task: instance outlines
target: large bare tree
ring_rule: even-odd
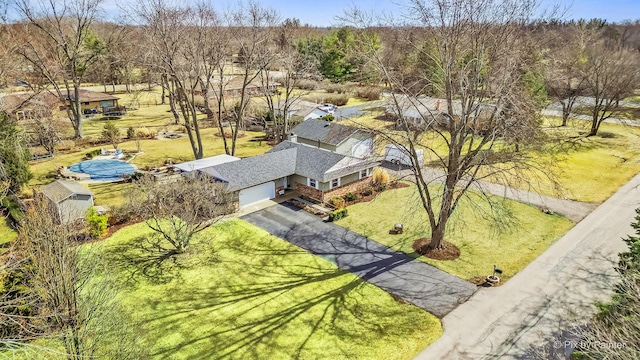
[[[499,0],[413,0],[409,2],[407,18],[412,22],[396,26],[394,30],[400,34],[394,38],[407,44],[402,48],[413,49],[421,78],[407,83],[406,72],[384,61],[372,45],[370,55],[376,61],[384,78],[394,92],[388,105],[397,115],[401,132],[377,131],[382,141],[397,146],[411,158],[412,176],[416,184],[421,206],[427,215],[430,227],[431,239],[429,247],[437,249],[443,246],[448,222],[462,199],[478,193],[469,191],[477,186],[480,179],[504,182],[516,179],[528,160],[526,153],[517,151],[517,147],[536,137],[539,122],[535,104],[525,81],[530,52],[523,31],[535,7],[535,1]],[[356,10],[345,15],[346,21],[356,19],[355,24],[364,27],[372,23],[365,13]],[[417,148],[423,148],[433,160],[430,168],[420,166]],[[424,97],[424,93],[441,94],[442,98],[437,100]],[[412,108],[418,113],[418,120],[408,114]],[[432,184],[434,177],[439,185]]]
[[[589,46],[586,52],[587,60],[585,66],[585,73],[587,89],[587,94],[592,98],[587,105],[591,115],[591,125],[589,136],[597,135],[600,125],[606,120],[619,114],[622,107],[621,102],[624,98],[632,94],[640,82],[640,58],[637,52],[625,49],[613,49],[607,46],[605,42],[600,41]]]
[[[230,123],[231,133],[231,144],[227,145],[227,138],[223,136],[228,155],[235,155],[238,135],[244,130],[246,113],[252,96],[252,84],[260,80],[260,74],[267,70],[274,60],[272,45],[276,26],[278,25],[278,16],[275,11],[261,6],[258,2],[249,1],[240,4],[228,14],[226,14],[227,26],[232,29],[230,38],[237,48],[237,58],[241,68],[238,95],[236,100],[231,108],[226,107],[226,114],[232,114]],[[225,96],[224,91],[217,96]]]
[[[98,14],[100,4],[102,0],[55,0],[34,2],[27,0],[16,0],[16,6],[20,15],[24,19],[18,52],[38,76],[42,77],[51,90],[62,100],[68,104],[67,111],[70,120],[73,126],[76,138],[81,138],[83,134],[82,123],[82,109],[79,94],[79,90],[86,73],[89,68],[98,61],[99,57],[104,53],[105,45],[104,39],[97,37],[92,28]]]
[[[164,258],[185,252],[189,246],[194,236],[233,211],[234,207],[230,194],[226,192],[223,184],[215,182],[208,176],[194,174],[190,176],[181,176],[172,182],[156,182],[153,176],[144,176],[135,182],[134,190],[130,192],[130,197],[127,206],[128,212],[145,220],[150,229],[160,234],[169,246],[168,250],[161,247],[162,252],[159,257]]]

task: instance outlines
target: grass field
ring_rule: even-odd
[[[233,220],[218,224],[204,232],[193,245],[189,254],[181,255],[176,262],[166,261],[159,264],[142,248],[153,237],[144,223],[126,227],[98,245],[97,250],[112,265],[121,285],[120,299],[132,317],[138,319],[138,334],[141,338],[139,345],[149,358],[194,359],[224,358],[245,359],[347,359],[410,359],[441,335],[442,329],[438,319],[414,306],[398,302],[387,293],[326,261],[314,256],[243,221]]]
[[[559,127],[560,122],[559,118],[544,118],[544,130],[553,140],[547,148],[548,152],[534,152],[529,154],[535,160],[543,163],[556,165],[544,170],[552,170],[555,175],[555,181],[559,184],[560,192],[551,180],[537,175],[538,180],[534,185],[534,190],[546,195],[586,202],[601,203],[640,171],[640,128],[616,124],[602,123],[598,136],[586,137],[588,122],[576,120],[570,121],[567,127]],[[376,118],[382,113],[374,111],[364,116],[346,120],[342,123],[371,127],[377,130],[388,128],[391,123]],[[425,133],[421,141],[442,155],[446,155],[446,147],[442,139],[432,133]],[[425,164],[437,159],[430,151],[425,151]],[[513,181],[512,186],[530,190],[529,184]],[[383,153],[384,141],[378,141],[376,147],[377,153]],[[400,139],[401,132],[392,132]]]
[[[573,226],[572,222],[560,216],[543,214],[538,208],[513,201],[506,200],[499,203],[503,209],[498,215],[500,222],[507,223],[501,229],[491,220],[478,214],[489,214],[489,205],[478,200],[462,200],[449,223],[446,240],[456,245],[461,251],[461,256],[455,261],[438,261],[421,257],[413,251],[412,244],[417,239],[430,236],[427,216],[420,205],[414,185],[410,187],[385,191],[374,201],[367,203],[360,203],[349,207],[349,216],[338,221],[337,224],[388,246],[416,257],[445,271],[465,279],[489,275],[495,263],[504,270],[503,276],[507,279],[513,276],[543,252],[556,240]],[[388,233],[395,223],[403,223],[405,231],[400,235],[392,235]]]

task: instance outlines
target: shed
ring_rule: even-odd
[[[40,190],[45,197],[51,201],[58,213],[61,223],[68,223],[79,219],[83,219],[88,209],[94,205],[93,194],[90,190],[84,187],[76,181],[68,180],[57,180],[44,186]]]

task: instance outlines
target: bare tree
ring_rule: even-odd
[[[139,5],[137,13],[148,29],[149,42],[154,48],[156,65],[163,78],[163,89],[168,92],[172,111],[177,122],[179,118],[183,120],[195,158],[199,159],[204,156],[198,116],[200,109],[204,109],[210,119],[213,114],[209,105],[209,91],[212,87],[213,76],[220,63],[227,55],[224,51],[223,38],[217,36],[222,33],[217,15],[209,5],[203,2],[190,6],[173,6],[162,0],[149,0]],[[199,96],[203,96],[203,103],[200,104]]]
[[[25,37],[17,51],[29,64],[38,75],[43,77],[56,95],[63,101],[68,104],[67,109],[68,116],[73,126],[76,138],[81,138],[83,134],[82,127],[82,109],[79,94],[79,90],[86,72],[99,58],[104,53],[105,43],[92,30],[92,26],[96,18],[101,0],[56,0],[36,2],[25,0],[16,0],[16,6],[19,13],[25,20],[21,35]]]
[[[596,135],[601,124],[607,119],[616,116],[621,108],[620,102],[626,97],[632,94],[640,82],[640,59],[637,53],[624,49],[617,50],[608,48],[603,41],[590,45],[586,52],[587,60],[585,67],[587,94],[594,98],[587,105],[591,114],[591,128],[588,136]]]
[[[561,41],[550,50],[544,68],[544,72],[545,86],[548,94],[551,99],[560,103],[562,107],[562,122],[561,126],[566,126],[569,117],[578,97],[586,94],[586,83],[583,59],[583,55],[586,49],[586,38],[589,32],[572,25],[567,32],[560,35]]]
[[[269,48],[270,42],[273,38],[274,30],[278,22],[278,16],[273,10],[264,8],[257,2],[250,1],[246,3],[240,3],[236,9],[227,15],[228,27],[233,29],[231,33],[233,42],[238,46],[238,57],[242,70],[237,101],[232,108],[226,108],[226,113],[232,113],[233,117],[230,123],[231,133],[231,143],[228,147],[226,137],[222,136],[228,155],[235,155],[238,135],[244,128],[244,121],[251,97],[251,84],[258,80],[261,73],[267,70],[274,57]],[[217,96],[224,96],[223,92]]]
[[[145,176],[136,181],[130,196],[127,208],[130,213],[146,220],[147,226],[161,235],[170,244],[171,248],[163,251],[162,258],[185,252],[195,235],[233,211],[234,207],[231,196],[224,188],[224,184],[215,182],[206,175],[197,174],[188,176],[181,176],[174,181],[161,183],[156,181],[153,176]]]
[[[99,259],[97,254],[91,251],[81,251],[74,241],[76,237],[75,227],[59,222],[56,210],[41,196],[36,196],[35,200],[27,210],[25,218],[21,225],[19,240],[26,250],[33,265],[33,280],[39,303],[39,317],[46,320],[43,331],[43,336],[52,337],[62,341],[67,359],[82,359],[96,357],[136,358],[135,346],[135,337],[129,332],[130,327],[116,299],[115,287],[103,263]],[[111,346],[112,342],[118,342],[119,348]]]
[[[284,141],[291,127],[289,115],[290,111],[294,105],[302,96],[306,95],[304,91],[295,91],[302,80],[316,72],[316,64],[310,61],[298,50],[296,34],[299,24],[288,19],[278,29],[272,49],[262,52],[264,58],[263,63],[279,64],[279,70],[275,76],[266,68],[262,69],[259,73],[263,94],[271,119],[275,120],[276,128],[276,142]],[[278,84],[278,91],[271,90]]]
[[[526,71],[528,55],[522,40],[526,23],[533,12],[535,1],[515,1],[434,0],[430,1],[414,0],[410,2],[408,17],[413,21],[394,28],[399,34],[396,38],[409,44],[404,48],[413,48],[419,55],[414,57],[423,63],[413,65],[422,69],[422,79],[409,83],[423,86],[407,86],[405,71],[385,63],[373,45],[368,55],[376,61],[384,78],[394,92],[388,105],[398,117],[398,124],[403,132],[377,131],[381,140],[394,145],[403,150],[411,160],[411,169],[421,204],[428,217],[431,236],[430,249],[442,248],[448,221],[463,198],[481,194],[468,191],[480,187],[478,180],[485,179],[503,183],[523,179],[521,170],[532,167],[526,154],[515,151],[518,146],[536,138],[538,116],[523,78]],[[345,19],[363,28],[374,22],[363,12],[356,10],[346,15]],[[424,148],[434,160],[429,168],[423,168],[417,152],[417,148]],[[421,96],[425,93],[442,94],[443,99],[431,99]],[[412,108],[418,115],[418,119],[408,115]],[[434,178],[442,186],[433,186]]]

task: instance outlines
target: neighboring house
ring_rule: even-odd
[[[82,89],[80,89],[78,95],[81,105],[81,111],[83,114],[100,113],[107,115],[121,115],[126,113],[126,108],[118,106],[118,97],[103,93]],[[69,92],[68,94],[63,96],[65,101],[74,101],[75,97],[73,92]],[[62,111],[65,107],[60,107]]]
[[[92,192],[75,181],[69,180],[57,180],[42,187],[40,190],[44,196],[48,199],[57,211],[59,218],[62,223],[68,223],[79,219],[83,219],[88,209],[94,205]]]
[[[357,192],[369,186],[371,173],[380,162],[366,156],[355,157],[350,155],[354,144],[372,141],[372,136],[357,129],[337,124],[331,124],[333,130],[330,134],[337,136],[333,131],[340,132],[338,144],[351,144],[350,146],[330,145],[333,139],[324,135],[324,126],[320,135],[331,142],[326,146],[333,146],[333,150],[295,141],[284,141],[265,154],[239,159],[223,155],[182,164],[175,166],[184,171],[198,171],[226,184],[226,189],[234,194],[234,201],[242,208],[263,200],[272,199],[284,194],[286,190],[294,190],[313,199],[324,202],[335,196],[342,196],[349,192]],[[344,149],[350,150],[345,153],[334,151]],[[312,120],[324,124],[330,125],[325,121]],[[201,167],[205,164],[215,164],[210,166]]]
[[[224,98],[238,98],[241,94],[244,81],[244,77],[240,76],[235,77],[227,77],[222,80],[222,93]],[[245,86],[245,95],[252,96],[260,95],[266,92],[274,92],[281,83],[273,82],[267,86],[263,85],[259,79],[255,79]],[[218,79],[213,81],[208,92],[210,99],[215,99],[219,91],[220,81]],[[199,88],[193,92],[196,95],[203,95],[202,88]]]
[[[424,97],[409,99],[405,97],[400,97],[388,100],[385,113],[398,119],[404,118],[410,127],[418,129],[425,129],[434,125],[442,127],[447,125],[452,118],[458,122],[462,113],[462,105],[460,101],[456,101],[452,102],[450,111],[447,101],[443,99],[433,98],[424,96]],[[484,103],[477,103],[469,112],[468,118],[470,121],[469,126],[472,126],[478,130],[482,130],[485,125],[493,120],[500,111],[495,105]],[[403,126],[399,121],[396,125]]]
[[[50,116],[57,107],[61,111],[66,110],[69,105],[69,101],[75,98],[73,94],[65,96],[61,99],[53,93],[47,91],[38,93],[17,93],[4,96],[0,100],[0,106],[13,118],[20,120],[29,118],[35,114],[38,116]],[[81,111],[84,114],[99,113],[106,115],[121,115],[126,113],[126,109],[118,105],[119,98],[112,95],[81,89],[79,91],[79,97],[81,104]]]
[[[373,153],[374,135],[369,132],[362,129],[344,125],[334,122],[329,122],[321,120],[310,119],[303,122],[291,130],[291,135],[290,140],[300,143],[324,149],[341,154],[360,158],[369,156]]]

